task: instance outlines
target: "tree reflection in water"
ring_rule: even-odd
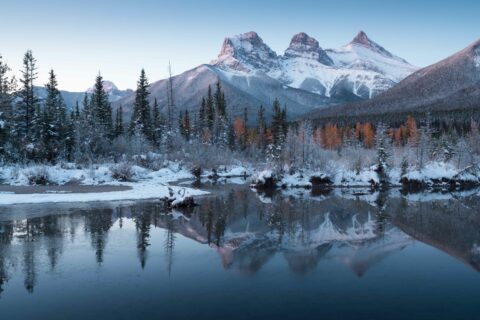
[[[273,257],[279,254],[284,257],[289,268],[293,273],[302,274],[312,272],[323,259],[336,261],[349,267],[359,277],[364,275],[373,265],[418,240],[435,247],[464,262],[475,269],[480,271],[480,201],[476,193],[445,196],[418,196],[396,194],[391,192],[344,194],[336,191],[329,193],[275,193],[268,196],[256,194],[244,186],[234,186],[218,195],[201,199],[201,205],[186,212],[164,212],[157,202],[144,202],[127,205],[116,204],[103,208],[58,209],[54,214],[24,215],[20,219],[14,214],[0,214],[0,296],[14,271],[22,270],[25,290],[32,293],[44,269],[38,266],[38,261],[48,261],[48,269],[53,273],[68,246],[77,242],[82,231],[89,240],[97,263],[100,268],[105,261],[105,252],[109,246],[109,233],[113,230],[124,232],[125,224],[132,223],[137,238],[132,244],[136,249],[141,269],[146,268],[150,248],[160,245],[152,241],[152,232],[164,232],[163,245],[166,267],[166,272],[170,275],[174,266],[175,243],[178,235],[217,250],[224,268],[254,275]],[[1,208],[0,213],[8,213],[9,208]]]

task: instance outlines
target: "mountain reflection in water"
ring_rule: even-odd
[[[88,237],[96,263],[101,267],[109,244],[109,233],[114,229],[122,230],[125,224],[132,224],[136,237],[135,241],[124,239],[125,245],[135,246],[140,267],[144,269],[148,261],[150,246],[163,246],[168,273],[172,272],[176,237],[180,235],[198,243],[207,245],[217,252],[225,269],[235,269],[247,274],[255,274],[273,257],[279,253],[283,256],[292,272],[300,274],[311,272],[322,259],[334,260],[349,267],[358,276],[365,274],[371,266],[412,244],[418,240],[446,252],[480,271],[480,207],[478,197],[473,195],[459,199],[453,196],[426,201],[400,196],[377,195],[343,196],[336,195],[301,198],[290,195],[274,194],[269,201],[244,187],[237,186],[218,196],[207,197],[201,200],[201,205],[189,211],[165,213],[159,204],[152,202],[112,205],[101,208],[56,208],[52,206],[44,213],[28,206],[0,209],[0,290],[2,290],[15,269],[22,269],[26,291],[33,292],[38,279],[47,266],[37,266],[37,260],[48,261],[48,268],[53,271],[65,250],[74,245],[80,235]],[[164,232],[163,243],[152,243],[150,235],[153,229]]]

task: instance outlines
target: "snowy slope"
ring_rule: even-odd
[[[307,113],[313,110],[368,99],[392,87],[401,79],[416,69],[404,60],[393,55],[361,33],[349,44],[337,50],[324,50],[315,39],[304,33],[295,34],[283,55],[279,55],[266,44],[254,31],[223,39],[223,44],[218,57],[208,64],[198,66],[173,77],[175,101],[177,108],[197,112],[202,98],[205,94],[209,85],[214,85],[219,79],[225,91],[230,115],[235,116],[242,114],[245,107],[251,122],[255,120],[260,104],[267,108],[267,117],[271,115],[270,108],[274,99],[279,99],[280,103],[288,107],[288,115],[290,119]],[[166,93],[167,80],[163,79],[152,83],[150,87],[151,101],[156,98],[161,108],[166,108]],[[129,118],[135,95],[131,93],[116,101],[113,105],[115,109],[120,105],[124,105],[125,119]]]
[[[230,73],[249,75],[263,73],[291,87],[304,90],[327,97],[335,96],[339,98],[349,93],[364,99],[370,98],[390,88],[417,69],[404,60],[392,54],[368,38],[364,32],[360,32],[350,43],[336,50],[331,49],[323,50],[317,40],[304,33],[295,34],[283,56],[279,56],[265,44],[261,38],[254,32],[249,32],[225,39],[222,49],[217,59],[212,61],[212,65]]]
[[[352,116],[361,116],[390,113],[416,112],[429,110],[430,112],[474,109],[478,108],[480,99],[480,41],[479,39],[462,50],[434,64],[419,70],[410,75],[398,83],[395,87],[380,95],[370,100],[355,104],[351,104],[325,109],[318,113],[307,115],[311,118],[347,115]],[[382,64],[381,66],[386,70],[390,65]],[[402,63],[400,59],[394,58],[398,63]],[[400,78],[404,73],[399,73]],[[398,73],[402,69],[396,69]]]

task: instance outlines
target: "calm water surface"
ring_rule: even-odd
[[[307,192],[300,197],[295,190],[289,194],[258,195],[242,185],[203,186],[212,190],[214,195],[201,199],[200,206],[188,212],[164,213],[159,204],[154,202],[18,206],[0,207],[0,319],[393,319],[480,319],[480,197],[475,194],[406,196],[398,194],[343,194],[339,191],[314,196]]]

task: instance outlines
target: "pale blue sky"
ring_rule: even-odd
[[[212,1],[175,0],[171,1],[139,0],[134,1],[92,0],[73,1],[69,0],[4,0],[0,6],[2,14],[0,21],[0,53],[16,73],[21,67],[22,56],[26,49],[32,49],[37,60],[40,74],[38,85],[46,82],[47,72],[51,67],[58,73],[61,89],[82,91],[89,87],[99,69],[105,78],[114,81],[120,89],[135,86],[139,71],[144,66],[151,82],[166,77],[168,61],[171,60],[174,73],[179,73],[211,60],[217,56],[224,37],[254,30],[278,53],[283,52],[294,34],[303,31],[316,38],[324,48],[338,47],[350,41],[359,30],[363,30],[374,40],[392,52],[419,66],[431,64],[463,48],[480,37],[480,1],[452,1],[432,0],[416,1],[360,0],[312,1],[307,0],[285,1],[274,0]]]

